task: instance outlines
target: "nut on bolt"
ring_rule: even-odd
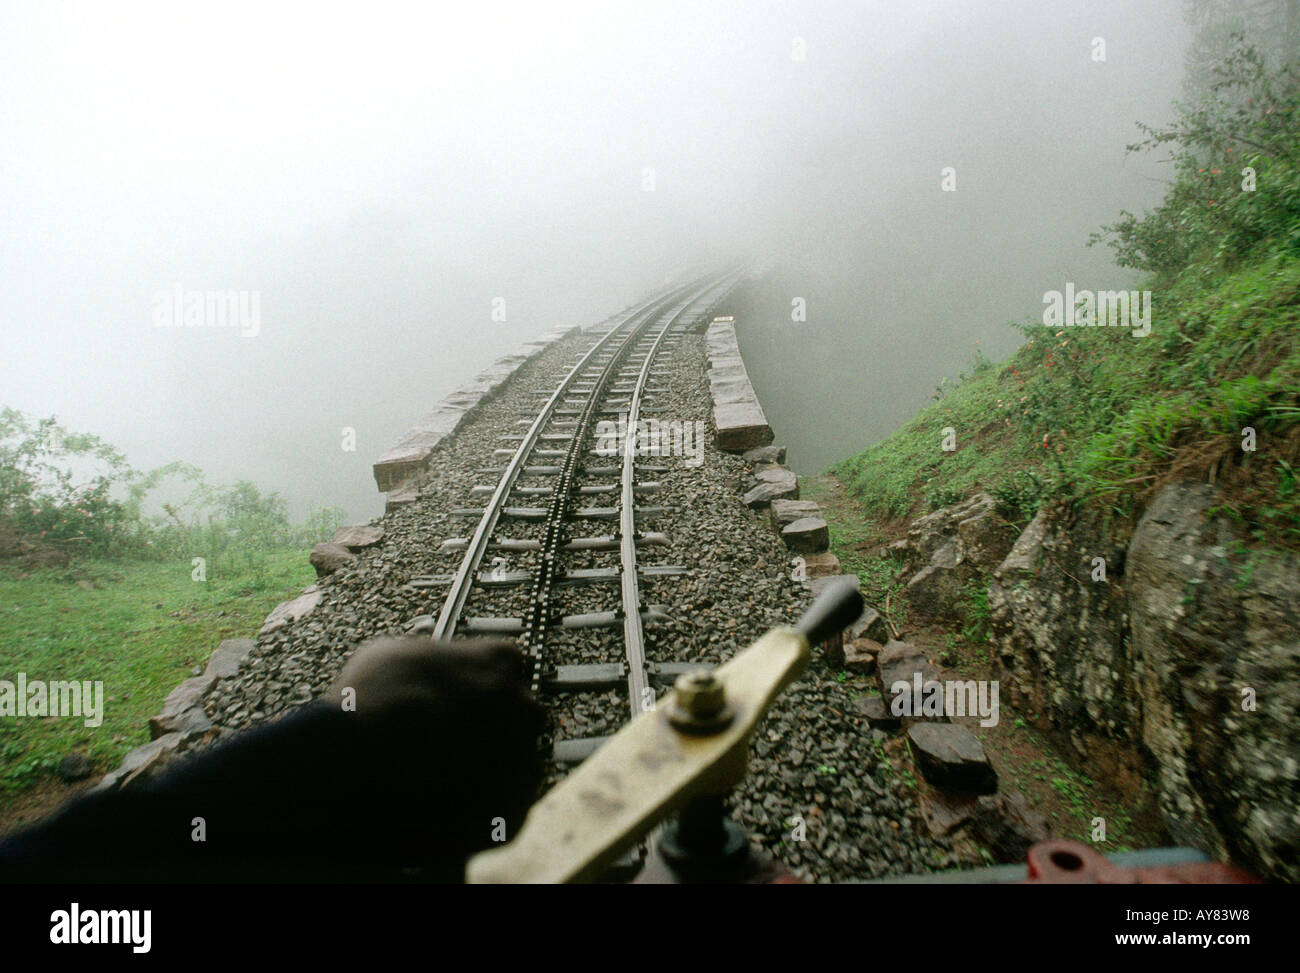
[[[718,732],[730,724],[734,718],[734,711],[727,705],[724,684],[715,674],[707,670],[702,669],[680,676],[675,683],[675,703],[669,713],[669,720],[672,725],[683,732],[702,734]]]

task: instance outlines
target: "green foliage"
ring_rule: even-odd
[[[1171,146],[1177,176],[1163,203],[1140,219],[1128,211],[1089,240],[1111,245],[1118,264],[1172,277],[1195,263],[1202,274],[1216,267],[1234,267],[1259,250],[1300,254],[1300,152],[1295,133],[1300,120],[1300,92],[1296,64],[1270,67],[1256,48],[1239,35],[1210,70],[1212,78],[1198,102],[1180,105],[1179,119],[1164,127],[1138,124],[1146,139],[1127,147],[1132,152]],[[1251,174],[1252,170],[1255,189],[1247,188]]]
[[[1022,517],[1026,519],[1032,518],[1047,497],[1051,494],[1053,487],[1051,480],[1030,469],[1021,469],[1015,471],[990,491],[996,502],[998,512],[1007,517]]]
[[[963,635],[969,642],[982,643],[987,641],[991,633],[991,616],[989,607],[987,585],[974,583],[967,586],[965,591],[968,601],[966,616],[966,624],[963,629]]]
[[[35,420],[14,409],[0,407],[0,520],[18,534],[76,555],[161,558],[201,556],[228,561],[232,571],[253,571],[257,553],[312,545],[329,537],[346,519],[338,508],[318,509],[302,526],[290,523],[285,500],[278,493],[262,493],[256,485],[244,480],[225,487],[206,484],[200,470],[186,463],[171,463],[148,472],[133,470],[120,451],[96,436],[70,432],[53,417]],[[161,503],[165,516],[146,516],[142,511],[147,498],[164,485],[189,484],[189,496],[182,501]]]
[[[0,407],[0,515],[16,532],[39,538],[48,544],[64,546],[73,551],[101,553],[131,538],[137,514],[131,503],[110,496],[112,488],[133,476],[123,454],[97,437],[69,432],[52,417],[34,421],[10,407]]]
[[[925,489],[923,497],[927,510],[932,511],[956,504],[962,500],[964,496],[960,490],[947,486],[941,482],[928,484]]]

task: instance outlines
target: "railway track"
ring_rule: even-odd
[[[647,660],[646,627],[667,618],[664,608],[643,603],[642,580],[685,576],[689,570],[681,564],[638,564],[638,549],[671,546],[667,533],[645,531],[645,524],[671,517],[671,509],[650,504],[660,485],[645,478],[666,471],[666,466],[644,462],[644,452],[663,453],[662,441],[642,442],[642,419],[657,412],[655,379],[667,373],[666,360],[683,332],[696,325],[739,279],[737,273],[698,280],[660,295],[625,314],[591,344],[556,387],[536,390],[545,400],[535,414],[517,420],[527,429],[492,455],[505,464],[486,466],[480,472],[499,475],[495,483],[476,484],[470,494],[486,498],[485,506],[456,508],[451,513],[476,524],[471,536],[449,538],[440,546],[445,553],[464,552],[455,573],[411,578],[411,588],[445,590],[440,612],[420,617],[411,629],[441,638],[490,635],[516,637],[532,660],[532,689],[539,693],[623,691],[628,719],[653,706],[656,684],[669,683],[691,664],[685,660]],[[562,663],[568,648],[554,633],[621,629],[621,654],[598,662]],[[618,601],[601,610],[560,614],[558,589],[573,586],[618,587]],[[525,589],[526,601],[506,599],[506,607],[523,608],[519,614],[466,615],[473,594]],[[553,758],[561,767],[578,763],[604,741],[604,736],[555,740]],[[589,533],[588,524],[616,523],[613,533]],[[532,536],[508,536],[521,524],[533,524]],[[478,602],[497,609],[501,600],[481,597]]]
[[[359,644],[372,637],[419,633],[461,638],[491,635],[518,640],[532,656],[532,680],[549,716],[539,746],[549,755],[542,790],[549,789],[677,680],[681,671],[724,664],[773,626],[794,624],[811,602],[811,592],[791,574],[790,553],[765,517],[742,503],[750,468],[740,456],[720,450],[713,436],[705,327],[715,313],[730,313],[746,296],[728,291],[733,279],[717,276],[660,293],[592,328],[571,331],[522,366],[436,450],[379,522],[383,539],[318,581],[315,608],[261,634],[236,676],[221,681],[203,701],[206,717],[224,733],[262,724],[323,694]],[[778,698],[753,743],[747,781],[733,796],[734,815],[755,842],[809,878],[840,880],[922,871],[949,849],[932,837],[877,740],[854,710],[862,688],[815,657],[807,675]],[[666,455],[641,455],[638,440],[607,436],[621,427],[639,433],[638,420],[694,426],[696,450]],[[808,841],[790,841],[795,817],[808,823]]]

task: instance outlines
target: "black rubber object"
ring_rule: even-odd
[[[855,577],[845,576],[828,584],[795,626],[796,630],[803,634],[811,644],[817,644],[836,634],[856,621],[863,611],[864,603]]]

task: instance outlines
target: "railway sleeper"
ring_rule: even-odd
[[[607,741],[611,737],[607,735],[563,740],[556,740],[553,745],[552,757],[556,764],[563,767],[571,767],[581,763]]]
[[[577,508],[568,515],[568,519],[589,520],[618,520],[621,512],[620,507],[591,507],[587,508]],[[504,507],[502,511],[503,516],[524,521],[546,521],[551,513],[545,508],[533,507]],[[662,517],[671,512],[670,508],[661,506],[635,508],[635,516],[638,521],[648,521]],[[450,517],[480,519],[485,512],[485,508],[456,508],[450,511]]]
[[[555,584],[568,585],[579,585],[621,581],[621,567],[573,569],[559,573],[555,579]],[[475,584],[485,587],[507,587],[529,582],[534,578],[534,571],[523,570],[504,572],[485,571],[478,573]],[[642,579],[668,577],[677,577],[692,574],[691,570],[683,565],[648,565],[638,567],[638,576]],[[414,577],[408,581],[407,586],[416,589],[423,589],[447,586],[454,580],[455,574],[440,574]]]
[[[620,486],[613,484],[607,485],[594,485],[580,487],[577,492],[581,495],[594,495],[613,494],[619,492]],[[549,496],[553,493],[553,489],[549,487],[526,487],[514,486],[510,492],[523,496]],[[638,494],[647,494],[656,492],[662,488],[660,483],[653,482],[639,484],[634,484],[634,492]],[[470,491],[472,495],[492,495],[497,487],[490,485],[476,485]]]
[[[619,689],[626,685],[627,669],[623,662],[558,665],[546,672],[541,683],[541,689],[552,693],[567,692],[603,692]],[[712,671],[714,663],[650,662],[646,664],[646,682],[659,688],[671,687],[680,676],[701,670]]]
[[[521,618],[480,616],[463,619],[459,627],[461,633],[477,635],[496,634],[503,635],[520,635],[525,633],[525,620]],[[607,628],[622,626],[623,612],[615,611],[584,613],[559,617],[556,623],[566,629]],[[660,624],[672,620],[664,605],[651,605],[641,611],[642,623],[648,626]],[[422,615],[413,620],[407,630],[417,634],[432,630],[436,621],[432,615]]]
[[[561,545],[560,551],[611,551],[620,549],[620,542],[616,536],[603,535],[599,536],[572,538]],[[489,543],[487,551],[528,552],[541,550],[541,540],[505,538]],[[668,546],[669,542],[667,535],[661,532],[646,532],[635,537],[635,546]],[[468,538],[452,538],[444,541],[441,546],[442,550],[448,552],[465,551],[468,546]]]
[[[521,471],[521,477],[540,476],[558,476],[562,471],[563,467],[548,465],[538,465],[536,466],[525,466]],[[618,467],[587,467],[582,470],[586,475],[595,476],[619,476],[622,470]],[[669,471],[669,467],[654,465],[645,465],[637,464],[636,469],[637,473],[652,474],[661,474]],[[507,466],[479,468],[476,472],[482,475],[500,474],[505,473]]]

